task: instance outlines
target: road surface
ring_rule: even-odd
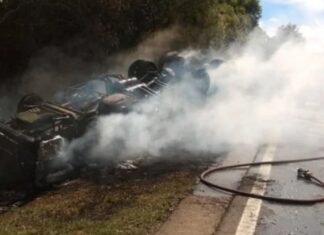
[[[295,235],[299,234],[320,235],[324,234],[324,204],[317,204],[309,206],[289,205],[285,205],[267,202],[256,199],[247,198],[236,196],[232,201],[228,209],[221,222],[217,227],[216,234],[257,235]],[[279,166],[271,166],[252,168],[247,171],[245,178],[249,179],[240,184],[240,188],[258,193],[279,197],[298,198],[313,198],[324,194],[324,189],[311,183],[302,180],[298,180],[296,176],[297,168],[301,167],[306,169],[310,169],[312,173],[322,179],[324,179],[324,161],[320,162],[310,162],[290,164]],[[291,159],[303,157],[309,157],[324,156],[324,149],[318,149],[302,146],[279,146],[271,145],[266,147],[256,156],[256,161],[265,160],[276,160]],[[257,178],[263,180],[255,180]]]
[[[309,206],[293,205],[286,205],[268,202],[257,199],[246,198],[239,196],[234,196],[231,200],[221,221],[217,226],[215,234],[256,235],[320,235],[324,234],[324,203]],[[324,196],[324,188],[297,178],[297,169],[300,168],[308,169],[317,177],[324,180],[324,161],[315,161],[274,166],[266,166],[250,168],[243,170],[227,172],[217,176],[210,176],[213,181],[233,187],[242,189],[247,191],[270,196],[307,199]],[[286,144],[283,138],[277,143],[272,143],[254,150],[249,151],[245,150],[240,153],[234,153],[234,156],[227,156],[222,164],[226,165],[235,163],[235,159],[240,159],[239,162],[260,161],[273,161],[294,159],[319,157],[324,156],[324,142],[323,140],[324,126],[320,119],[311,114],[307,117],[296,116],[292,120],[294,126],[298,125],[303,127],[298,130],[302,130],[294,134],[300,139],[305,141],[304,145],[302,140],[296,144]],[[196,191],[197,195],[217,197],[224,197],[221,192],[213,192],[204,186],[200,185]],[[309,139],[313,140],[311,145]]]

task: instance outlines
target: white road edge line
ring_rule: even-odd
[[[236,231],[235,235],[252,235],[255,233],[258,220],[262,204],[262,200],[259,199],[249,198],[246,204]],[[261,161],[273,161],[275,153],[277,149],[277,145],[268,145]],[[269,180],[271,172],[271,165],[264,165],[259,168],[259,173],[264,180]],[[267,187],[266,183],[259,183],[256,185],[255,183],[251,191],[251,193],[264,195]]]

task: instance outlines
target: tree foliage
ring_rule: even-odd
[[[293,24],[290,24],[286,25],[280,26],[275,37],[274,36],[274,40],[282,44],[283,43],[287,41],[292,41],[290,40],[297,42],[302,42],[306,40],[299,30],[298,26]]]
[[[250,30],[256,26],[261,13],[259,0],[144,0],[25,0],[1,0],[0,5],[0,76],[9,78],[23,72],[28,64],[29,59],[42,49],[48,47],[57,47],[69,55],[79,56],[86,60],[100,59],[122,49],[134,46],[141,40],[151,33],[174,24],[181,25],[183,40],[182,46],[192,45],[197,46],[210,46],[221,47],[237,39],[243,39]]]

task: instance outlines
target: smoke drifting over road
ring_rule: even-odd
[[[320,134],[322,126],[318,124],[324,113],[319,109],[323,106],[324,94],[322,87],[324,70],[323,64],[324,54],[315,53],[309,49],[307,42],[301,42],[292,38],[285,38],[282,42],[264,37],[258,33],[253,33],[249,42],[241,51],[234,54],[232,49],[227,52],[225,63],[216,69],[207,69],[212,81],[208,97],[203,97],[196,93],[188,81],[183,82],[164,91],[159,97],[154,97],[137,107],[135,112],[125,115],[112,115],[100,118],[94,131],[89,132],[81,142],[83,144],[95,136],[99,139],[92,149],[92,155],[106,158],[123,159],[135,157],[145,154],[156,156],[160,156],[170,151],[186,151],[194,154],[205,153],[215,154],[228,149],[242,145],[258,146],[263,144],[275,142],[293,144],[319,144],[321,140],[318,135],[305,136],[306,131],[316,123],[316,129]],[[193,51],[186,51],[182,53],[190,59],[197,57],[200,53]],[[218,53],[210,53],[206,61],[219,57]],[[79,147],[79,140],[73,143],[73,148]]]

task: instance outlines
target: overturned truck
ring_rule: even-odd
[[[160,91],[179,79],[183,74],[183,70],[178,64],[172,68],[172,59],[166,57],[164,63],[158,66],[151,62],[140,60],[134,62],[129,69],[128,78],[118,75],[102,75],[82,84],[67,88],[57,93],[52,100],[46,101],[34,94],[30,94],[23,97],[18,104],[15,117],[7,122],[0,124],[0,190],[20,186],[32,185],[38,187],[45,187],[54,183],[60,182],[75,172],[75,167],[65,163],[59,164],[56,158],[63,145],[65,140],[72,140],[80,137],[84,134],[91,123],[100,115],[108,115],[112,113],[126,113],[132,110],[133,105],[151,96],[158,95]],[[200,81],[200,91],[207,92],[209,85],[209,77],[204,70],[201,69],[189,72]],[[176,70],[180,69],[181,73]]]

